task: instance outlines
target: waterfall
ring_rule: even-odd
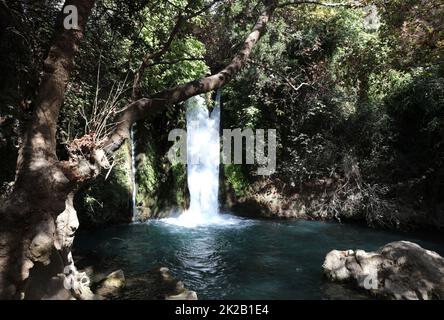
[[[135,147],[134,130],[135,126],[134,124],[131,128],[130,132],[131,162],[131,172],[132,194],[132,217],[133,221],[137,219],[138,213],[136,203],[137,188],[136,183],[136,172],[135,151]]]
[[[194,223],[202,223],[218,215],[219,166],[220,150],[219,128],[220,118],[220,107],[218,102],[210,115],[203,98],[199,96],[189,100],[187,103],[187,112],[186,116],[187,124],[187,179],[190,196],[190,206],[187,213]]]
[[[217,224],[228,222],[225,218],[219,214],[219,205],[218,201],[219,181],[220,145],[220,136],[219,132],[220,120],[220,91],[218,91],[216,97],[216,105],[210,114],[204,98],[200,96],[196,96],[191,98],[186,101],[187,143],[187,177],[188,187],[190,194],[190,205],[188,209],[177,218],[170,218],[164,219],[165,222],[188,227],[193,227],[199,225]]]

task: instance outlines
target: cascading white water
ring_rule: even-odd
[[[220,149],[219,133],[220,113],[220,106],[218,101],[210,115],[205,103],[204,98],[198,96],[188,101],[186,118],[187,122],[187,178],[190,195],[190,206],[187,212],[182,216],[195,224],[200,224],[208,222],[218,216],[219,165]]]
[[[132,217],[133,221],[138,219],[137,218],[137,214],[138,214],[136,203],[137,188],[136,183],[136,171],[135,152],[135,148],[134,129],[135,125],[134,124],[131,128],[130,132],[131,148],[131,172],[132,194]]]
[[[187,177],[188,187],[190,194],[190,207],[177,218],[170,218],[164,219],[165,222],[188,227],[193,227],[199,225],[217,224],[229,222],[228,220],[219,214],[218,202],[219,180],[220,146],[220,137],[219,133],[220,119],[220,92],[218,91],[216,99],[216,105],[210,114],[204,98],[199,96],[193,97],[186,101],[187,141]]]

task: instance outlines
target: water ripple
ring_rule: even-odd
[[[324,287],[320,268],[326,253],[333,249],[361,248],[365,250],[373,250],[391,241],[408,240],[416,242],[428,249],[444,254],[444,246],[439,239],[425,239],[424,237],[383,231],[378,231],[362,227],[319,222],[297,221],[257,221],[227,216],[230,221],[236,221],[235,225],[211,225],[188,228],[160,221],[109,228],[88,233],[81,233],[76,239],[75,248],[77,252],[93,250],[95,255],[109,261],[118,260],[125,273],[139,273],[157,265],[167,266],[189,288],[196,291],[200,299],[317,299],[324,298],[332,288]]]

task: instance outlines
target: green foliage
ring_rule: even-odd
[[[154,201],[159,181],[158,177],[159,169],[157,165],[157,161],[158,157],[155,149],[152,144],[147,144],[144,153],[140,154],[140,156],[137,162],[136,172],[137,190],[138,188],[137,197],[137,202],[144,206],[149,207],[155,205],[150,201]]]
[[[236,196],[239,197],[245,196],[248,193],[250,184],[247,177],[243,171],[242,165],[230,164],[226,164],[223,166],[224,170],[224,175],[227,182],[232,188],[234,191]]]
[[[346,10],[315,7],[306,8],[298,7],[277,14],[268,33],[263,37],[252,57],[252,63],[237,76],[224,90],[225,127],[277,128],[278,137],[278,169],[275,177],[297,187],[311,181],[328,177],[340,179],[348,174],[343,164],[344,159],[352,157],[361,173],[366,189],[350,188],[338,204],[342,203],[339,209],[347,207],[348,199],[355,199],[353,210],[358,216],[360,211],[371,223],[393,224],[393,204],[386,203],[388,198],[395,196],[411,203],[409,197],[427,199],[427,206],[441,201],[439,197],[444,188],[438,177],[442,177],[443,141],[443,97],[442,78],[443,62],[438,53],[444,39],[442,25],[437,22],[442,8],[434,1],[427,2],[428,14],[414,0],[393,2],[378,7],[380,21],[376,27],[367,25],[367,10]],[[242,166],[248,178],[255,177],[255,167]],[[403,26],[413,26],[415,20],[427,32],[421,33],[419,29],[403,29]],[[410,44],[415,51],[407,52]],[[404,192],[394,191],[403,188]]]
[[[401,71],[394,69],[389,69],[382,73],[374,73],[370,75],[369,80],[370,84],[369,93],[369,97],[370,101],[374,104],[378,104],[383,103],[385,99],[395,94],[400,91],[404,88],[412,83],[412,76],[409,72]]]
[[[180,63],[172,65],[160,65],[150,70],[147,79],[150,79],[150,85],[160,90],[168,86],[179,83],[183,83],[200,78],[210,71],[209,70],[204,61],[194,60],[196,61],[183,61]],[[200,58],[204,56],[205,52],[205,48],[203,44],[193,37],[188,36],[178,41],[174,41],[169,52],[165,56],[165,61],[172,61],[184,58]],[[156,78],[160,82],[155,82]]]
[[[430,170],[433,172],[442,165],[443,149],[444,138],[442,134],[444,131],[444,77],[443,68],[436,67],[424,69],[422,68],[412,70],[411,79],[385,100],[387,111],[393,122],[394,129],[398,134],[395,140],[396,149],[399,150],[398,156],[409,164],[415,163],[415,167],[410,169],[410,173],[405,175],[412,177],[418,176]],[[408,168],[401,165],[400,170]]]
[[[182,164],[178,163],[171,166],[172,176],[174,183],[175,204],[176,204],[181,208],[185,208],[188,196],[186,192],[187,181],[186,168],[187,167]]]

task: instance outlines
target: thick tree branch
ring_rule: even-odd
[[[266,1],[267,5],[265,9],[260,15],[252,30],[246,39],[240,51],[225,68],[216,74],[162,91],[156,94],[151,98],[143,98],[136,101],[127,106],[123,112],[110,136],[103,143],[105,151],[110,154],[117,150],[129,136],[129,130],[132,124],[136,121],[146,118],[162,111],[169,106],[185,100],[193,96],[211,91],[221,87],[226,83],[246,64],[254,46],[264,32],[267,24],[271,17],[276,7],[276,1]]]

